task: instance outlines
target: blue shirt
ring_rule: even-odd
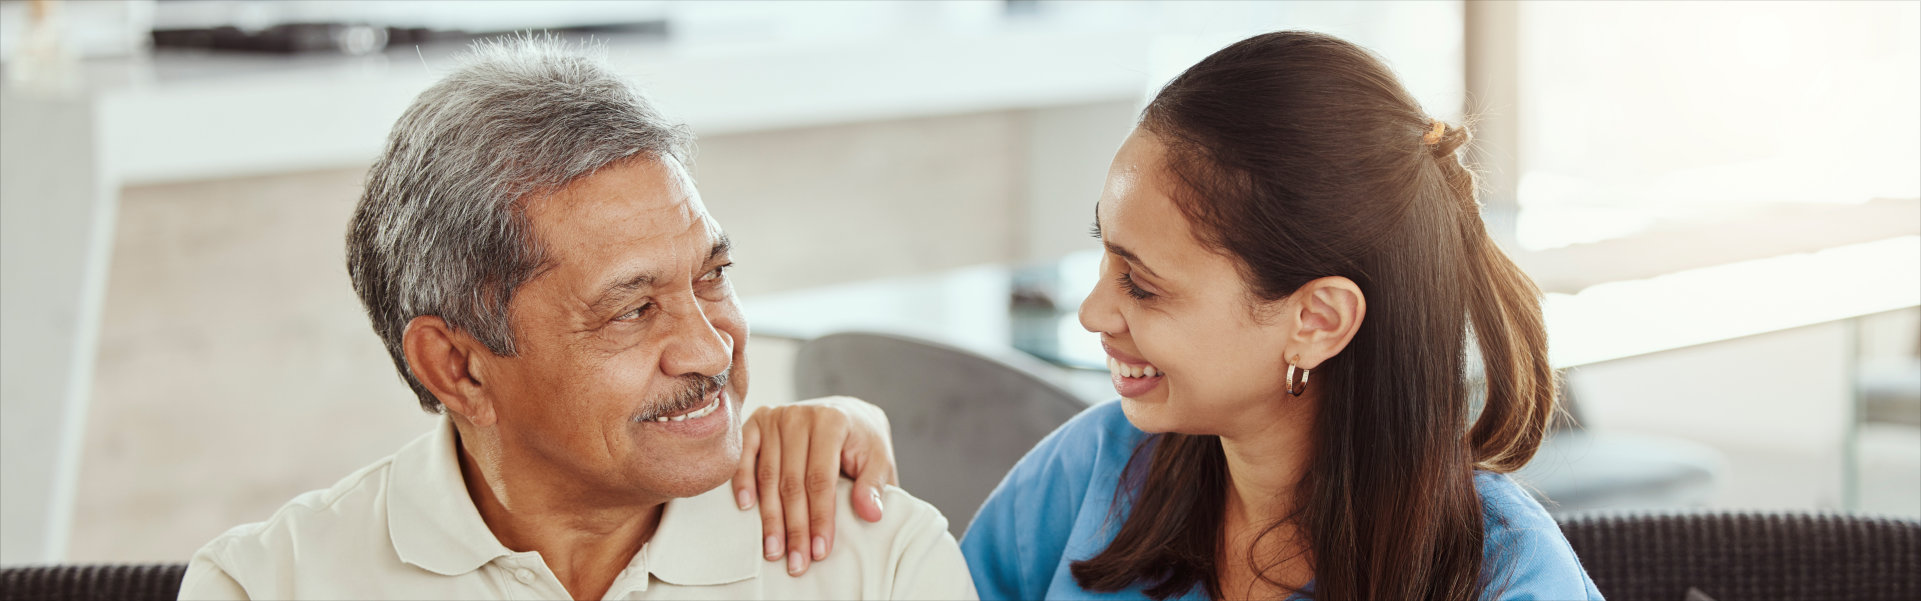
[[[1091,407],[1046,437],[1015,466],[981,507],[960,543],[981,599],[1146,599],[1139,584],[1114,593],[1082,590],[1070,572],[1070,563],[1095,556],[1111,542],[1120,521],[1109,522],[1110,510],[1123,469],[1145,434],[1127,421],[1117,401]],[[1602,598],[1559,529],[1540,504],[1505,475],[1477,471],[1475,483],[1484,503],[1486,566],[1503,570],[1494,581],[1506,580],[1500,599],[1598,600]],[[1205,587],[1196,585],[1180,599],[1206,599]]]

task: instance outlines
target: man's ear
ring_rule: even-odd
[[[1285,360],[1305,369],[1313,369],[1345,348],[1358,330],[1366,314],[1366,302],[1361,290],[1352,280],[1341,276],[1329,276],[1310,281],[1291,296],[1295,329],[1290,331]]]
[[[496,417],[492,400],[476,370],[482,353],[490,352],[471,336],[452,327],[438,316],[418,316],[411,320],[403,335],[403,351],[409,368],[415,378],[432,393],[450,411],[463,417],[476,426],[482,427],[491,426]]]

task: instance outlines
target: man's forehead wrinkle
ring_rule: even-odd
[[[630,244],[644,244],[677,235],[673,226],[685,221],[685,215],[671,206],[658,205],[637,210],[612,202],[589,202],[579,210],[540,229],[552,229],[554,234],[571,232],[588,235],[550,236],[565,241],[569,247],[576,249],[592,249],[604,247],[609,243]]]
[[[679,207],[685,225],[677,232],[671,235],[674,239],[674,243],[670,245],[674,265],[688,260],[703,262],[711,257],[711,247],[719,238],[719,231],[710,216],[705,213],[697,203],[697,197],[682,197]]]
[[[691,260],[699,259],[701,263],[711,260],[719,246],[713,244],[711,220],[697,210],[688,210],[688,204],[682,201],[680,211],[672,211],[676,217],[689,218],[679,232],[653,234],[634,241],[652,246],[666,256],[651,260],[640,256],[611,267],[606,271],[620,275],[606,276],[613,278],[623,278],[609,282],[605,279],[599,280],[602,285],[579,291],[575,295],[589,313],[599,313],[606,310],[605,304],[620,300],[629,292],[651,286],[668,284],[664,278],[678,266],[688,265]],[[634,215],[633,219],[652,221],[641,215]],[[657,207],[658,210],[671,210],[671,207]],[[648,225],[653,226],[663,225],[656,222]]]

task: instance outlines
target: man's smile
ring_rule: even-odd
[[[733,427],[732,413],[736,410],[729,401],[729,395],[725,386],[714,389],[706,398],[708,402],[669,414],[648,418],[644,417],[635,419],[638,425],[644,428],[697,439],[705,439],[724,433]]]

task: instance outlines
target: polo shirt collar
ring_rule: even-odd
[[[438,428],[403,447],[394,457],[387,498],[388,526],[399,560],[438,574],[451,576],[469,573],[498,558],[515,554],[498,541],[481,517],[465,486],[458,457],[457,433],[449,417],[441,417]],[[720,585],[749,579],[759,575],[761,558],[759,513],[735,506],[729,485],[725,484],[694,497],[675,499],[665,504],[655,534],[630,563],[630,569],[643,569],[661,581],[684,586]]]
[[[449,417],[442,416],[438,428],[403,447],[394,457],[387,498],[388,528],[399,558],[404,562],[438,574],[451,576],[471,572],[496,559],[514,554],[494,537],[472,501],[462,477],[457,447],[457,433]]]

